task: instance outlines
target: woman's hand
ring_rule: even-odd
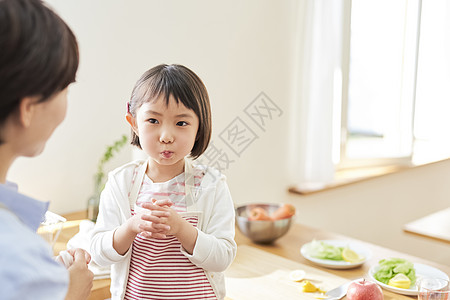
[[[91,258],[88,252],[82,249],[77,248],[68,250],[68,251],[73,257],[74,261],[68,269],[69,273],[69,285],[67,294],[65,300],[73,300],[71,299],[82,300],[87,299],[90,295],[93,284],[93,279],[94,275],[88,268],[88,264]]]
[[[75,253],[78,251],[82,251],[84,254],[86,263],[89,264],[91,259],[91,257],[89,253],[83,249],[79,248],[75,248],[77,249],[70,249],[62,251],[59,254],[55,259],[58,262],[63,265],[67,268],[71,267],[75,260]]]

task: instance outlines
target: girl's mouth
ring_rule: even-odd
[[[172,157],[173,156],[173,152],[171,151],[165,151],[161,152],[162,157],[167,159]]]

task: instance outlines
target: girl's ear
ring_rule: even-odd
[[[35,111],[35,106],[38,100],[38,97],[24,97],[21,101],[19,105],[19,120],[20,124],[26,128],[28,128],[31,124]]]
[[[137,136],[138,134],[138,128],[136,122],[136,118],[131,115],[132,114],[128,112],[126,115],[126,119],[127,121],[130,125],[133,131]]]

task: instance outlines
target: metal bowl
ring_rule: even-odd
[[[293,217],[272,221],[273,220],[265,221],[252,221],[248,219],[248,214],[254,207],[261,207],[265,209],[269,215],[280,207],[282,204],[257,204],[249,204],[240,206],[236,208],[236,221],[238,228],[243,234],[254,242],[259,243],[271,243],[285,234],[286,234],[291,226]]]

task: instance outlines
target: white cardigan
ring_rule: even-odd
[[[195,265],[204,269],[207,276],[218,299],[223,299],[225,295],[225,281],[223,273],[235,258],[237,246],[234,240],[234,207],[228,187],[225,180],[225,176],[216,170],[208,167],[190,165],[191,168],[203,170],[205,174],[200,186],[193,189],[196,201],[195,205],[188,206],[187,214],[199,216],[197,241],[192,256],[182,249],[182,253]],[[107,183],[101,195],[99,214],[91,239],[90,252],[93,260],[100,266],[112,265],[111,274],[111,288],[112,300],[124,298],[128,277],[132,246],[124,256],[118,254],[113,247],[113,236],[115,229],[124,223],[131,215],[131,208],[135,204],[130,202],[128,195],[131,191],[134,172],[138,167],[138,174],[145,171],[147,164],[145,160],[134,161],[116,169],[109,174]]]

